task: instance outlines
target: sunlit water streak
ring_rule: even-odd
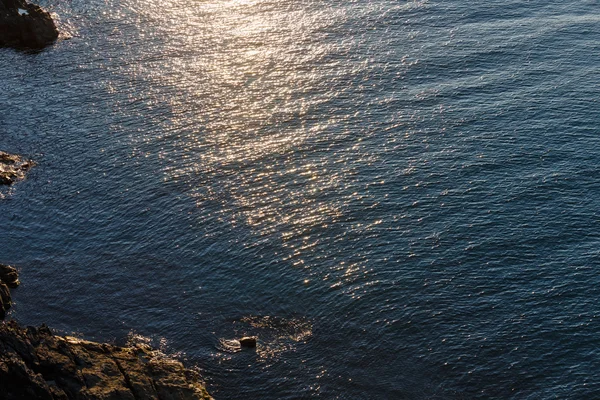
[[[45,322],[63,331],[121,343],[129,337],[148,337],[163,350],[200,366],[215,398],[429,399],[434,398],[599,398],[598,366],[598,181],[599,12],[594,1],[563,2],[367,1],[98,1],[44,2],[57,16],[66,39],[37,56],[0,50],[0,148],[28,155],[39,163],[27,180],[9,191],[0,203],[1,261],[20,265],[23,283],[12,316],[30,325]],[[258,351],[241,351],[235,339],[245,335],[259,335]]]

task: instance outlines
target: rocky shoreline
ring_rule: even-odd
[[[22,328],[14,320],[0,324],[0,391],[2,398],[8,400],[27,399],[60,400],[72,399],[101,400],[124,400],[211,399],[200,379],[198,372],[185,368],[181,362],[171,359],[143,344],[138,344],[127,347],[120,347],[92,342],[72,337],[63,337],[54,335],[47,326]]]
[[[0,322],[0,399],[7,400],[187,400],[212,399],[206,390],[197,371],[185,368],[181,362],[170,358],[144,344],[133,344],[127,347],[122,347],[88,341],[73,337],[54,335],[47,326],[36,327],[23,327],[13,320]],[[0,152],[0,183],[9,185],[23,178],[33,163],[18,156]],[[0,319],[4,319],[12,304],[10,289],[19,286],[18,270],[11,266],[0,264]]]
[[[188,400],[212,399],[206,390],[197,371],[185,368],[181,362],[170,358],[144,344],[133,344],[127,347],[121,347],[88,341],[73,337],[54,335],[47,326],[36,327],[22,327],[15,321],[2,321],[0,325],[0,399],[7,400]],[[40,49],[54,42],[58,36],[58,31],[49,13],[37,6],[21,0],[0,0],[0,47],[11,47],[17,49]],[[34,163],[20,156],[0,151],[0,185],[11,185],[23,179]],[[0,320],[4,320],[12,304],[10,289],[19,286],[18,271],[14,267],[0,264]]]

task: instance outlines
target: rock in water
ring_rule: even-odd
[[[19,156],[10,154],[0,151],[0,185],[9,185],[20,179],[24,178],[27,171],[32,167],[33,163],[30,161],[26,160]]]
[[[12,300],[10,292],[8,287],[4,284],[0,282],[0,320],[4,319],[6,315],[6,313],[10,308],[12,304]]]
[[[23,0],[0,0],[0,47],[10,47],[20,49],[40,49],[54,42],[58,36],[58,31],[49,13],[45,11],[36,5],[27,3]]]
[[[256,347],[257,343],[257,337],[253,336],[249,337],[244,337],[240,339],[239,338],[240,345],[241,347],[252,348]]]
[[[16,288],[20,283],[18,277],[18,272],[14,267],[2,264],[0,264],[0,281],[10,288]]]

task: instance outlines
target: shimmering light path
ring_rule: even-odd
[[[12,316],[27,324],[47,323],[59,329],[101,340],[125,341],[128,334],[139,334],[200,367],[216,399],[480,399],[599,398],[599,299],[600,119],[600,11],[595,1],[511,1],[496,5],[481,1],[234,1],[54,0],[41,3],[56,13],[66,40],[35,56],[0,49],[0,149],[26,154],[39,162],[28,180],[10,191],[0,191],[0,262],[19,264],[23,281]],[[241,351],[234,340],[245,334],[260,337],[257,352]]]

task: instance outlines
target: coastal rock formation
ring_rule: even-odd
[[[0,264],[0,320],[5,319],[6,313],[10,308],[12,304],[12,300],[9,288],[16,288],[19,284],[18,275],[17,270],[13,267],[4,264]]]
[[[26,172],[31,168],[33,164],[31,161],[23,159],[21,156],[13,155],[0,151],[0,185],[9,185],[20,179],[24,178]],[[1,28],[1,21],[0,26]]]
[[[17,288],[20,283],[18,277],[18,273],[15,267],[2,264],[0,264],[0,281],[10,288]]]
[[[4,283],[0,282],[0,319],[4,319],[6,315],[6,313],[10,308],[12,305],[12,300],[11,295],[9,289]]]
[[[130,347],[121,347],[82,340],[77,338],[56,336],[45,326],[21,328],[15,321],[0,323],[0,392],[4,400],[32,399],[55,400],[81,399],[90,400],[162,400],[211,399],[201,382],[197,372],[187,369],[179,362],[167,358],[145,345],[137,345]]]
[[[197,372],[184,368],[183,364],[167,357],[144,344],[136,344],[125,348],[82,340],[77,338],[56,336],[46,326],[21,328],[15,321],[0,322],[0,399],[5,400],[141,400],[190,400],[211,399],[204,387]],[[9,287],[16,287],[19,283],[17,270],[10,266],[0,264],[0,318],[4,318],[6,310],[12,305]]]
[[[36,5],[27,3],[23,0],[0,0],[0,47],[11,47],[21,49],[40,49],[50,44],[56,40],[58,36],[58,31],[49,13],[45,11]]]

